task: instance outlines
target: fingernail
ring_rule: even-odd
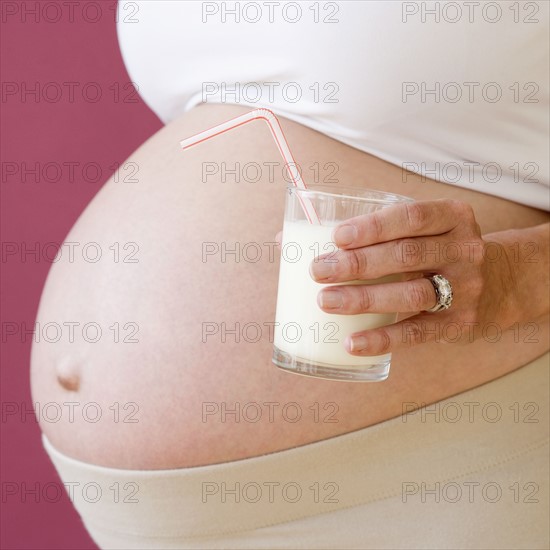
[[[310,268],[310,273],[313,278],[317,280],[322,280],[330,278],[334,273],[333,269],[334,263],[329,261],[326,261],[322,258],[318,258],[311,263]]]
[[[368,342],[366,336],[349,336],[348,340],[350,351],[355,352],[360,352],[366,349]]]
[[[345,246],[349,245],[354,242],[357,237],[357,231],[356,227],[352,225],[346,224],[338,227],[334,232],[333,239],[337,246]]]
[[[342,293],[337,290],[323,290],[318,296],[319,304],[321,308],[326,309],[339,309],[343,306],[343,302]]]

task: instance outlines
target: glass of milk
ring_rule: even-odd
[[[389,376],[391,354],[365,357],[349,355],[344,346],[345,337],[353,333],[394,323],[397,319],[397,313],[343,315],[324,313],[317,304],[317,294],[325,285],[315,282],[309,274],[310,263],[321,255],[334,252],[338,249],[331,238],[334,227],[347,219],[372,212],[405,201],[414,200],[403,196],[361,188],[346,188],[338,186],[312,185],[305,190],[289,186],[287,190],[282,240],[276,317],[274,331],[274,348],[272,360],[275,365],[287,371],[310,376],[334,380],[353,381],[383,381]],[[321,224],[308,222],[302,201],[310,201],[316,212]],[[346,282],[340,284],[370,284],[400,280],[400,276],[396,275],[375,280]],[[321,261],[337,261],[330,257]]]

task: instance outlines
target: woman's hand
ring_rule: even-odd
[[[340,250],[320,256],[311,263],[311,276],[319,283],[328,284],[362,280],[369,281],[395,274],[402,274],[402,282],[358,284],[324,288],[318,294],[318,304],[325,312],[339,314],[401,312],[415,315],[395,324],[352,334],[346,338],[346,349],[354,355],[379,355],[401,348],[432,341],[467,343],[487,334],[492,336],[511,327],[516,321],[531,320],[547,312],[547,256],[540,261],[541,241],[548,241],[546,226],[523,230],[502,232],[483,237],[471,206],[464,202],[443,199],[400,204],[348,220],[334,229],[333,239]],[[436,305],[435,288],[427,277],[439,273],[451,283],[453,292],[452,306],[448,309],[432,313],[425,311]],[[531,285],[528,293],[522,284]]]

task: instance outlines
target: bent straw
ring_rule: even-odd
[[[264,120],[268,125],[281,155],[285,161],[288,172],[295,187],[302,189],[308,189],[302,179],[287,142],[279,122],[273,112],[264,108],[260,108],[229,120],[183,140],[179,143],[184,150],[209,139],[241,126],[249,122],[256,120]],[[320,221],[313,205],[309,199],[308,199],[297,194],[309,223],[320,225]],[[295,166],[295,170],[291,170],[291,166]]]

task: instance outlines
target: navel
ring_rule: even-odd
[[[57,381],[66,390],[75,392],[79,390],[81,379],[81,370],[80,365],[76,361],[69,359],[63,360],[57,364],[56,369]]]

